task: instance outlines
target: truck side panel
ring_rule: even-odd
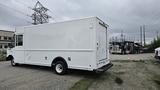
[[[76,69],[92,70],[95,65],[94,65],[96,60],[95,57],[95,33],[95,29],[94,22],[95,24],[95,19],[92,18],[90,19],[81,20],[68,22],[53,24],[49,24],[37,26],[23,28],[25,29],[25,44],[24,48],[25,54],[25,63],[28,64],[42,65],[47,66],[51,66],[51,62],[52,62],[54,58],[59,57],[63,57],[66,61],[68,64],[69,68]],[[68,58],[71,58],[71,60],[68,60]]]
[[[25,54],[26,58],[25,56],[25,63],[27,64],[42,65],[47,66],[51,66],[51,64],[54,58],[59,57],[61,57],[65,59],[67,63],[69,68],[76,69],[92,70],[92,66],[93,67],[91,63],[92,63],[91,60],[94,60],[93,55],[94,57],[93,52],[92,50],[27,50]]]

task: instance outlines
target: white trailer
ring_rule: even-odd
[[[155,58],[160,60],[160,47],[158,48],[156,48],[155,51]]]
[[[101,20],[96,17],[90,17],[92,18],[87,18],[69,21],[54,23],[53,23],[31,26],[20,27],[16,28],[15,35],[15,48],[11,49],[7,51],[7,59],[11,61],[11,65],[16,66],[14,65],[23,64],[37,65],[44,66],[48,66],[53,68],[57,74],[63,74],[65,73],[67,69],[76,69],[92,71],[101,72],[105,71],[114,65],[110,62],[109,57],[108,33],[107,29],[108,25],[106,24]]]

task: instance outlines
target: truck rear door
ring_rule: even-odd
[[[97,35],[96,34],[97,39],[97,62],[99,67],[100,67],[106,64],[107,56],[107,28],[103,23],[99,23],[98,27],[97,25],[97,31],[96,29]]]

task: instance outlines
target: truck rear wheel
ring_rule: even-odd
[[[67,65],[62,61],[57,61],[55,64],[54,69],[56,73],[60,75],[64,75],[67,71]]]
[[[11,63],[11,64],[13,67],[18,65],[17,62],[16,64],[12,58]]]

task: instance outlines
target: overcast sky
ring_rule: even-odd
[[[110,36],[120,36],[121,31],[125,32],[126,38],[131,38],[137,40],[139,40],[140,35],[139,33],[139,29],[141,25],[145,25],[146,27],[146,35],[147,41],[149,41],[153,39],[157,35],[156,31],[159,31],[160,34],[160,0],[39,0],[43,5],[49,9],[50,9],[49,13],[55,20],[56,21],[50,20],[53,22],[57,22],[62,21],[79,18],[85,17],[96,16],[100,18],[108,24],[109,24],[110,28]],[[34,12],[29,8],[31,8],[35,5],[36,1],[37,0],[0,0],[0,29],[14,30],[12,28],[19,26],[30,25],[31,25],[32,21],[32,19],[28,16],[32,14]]]

